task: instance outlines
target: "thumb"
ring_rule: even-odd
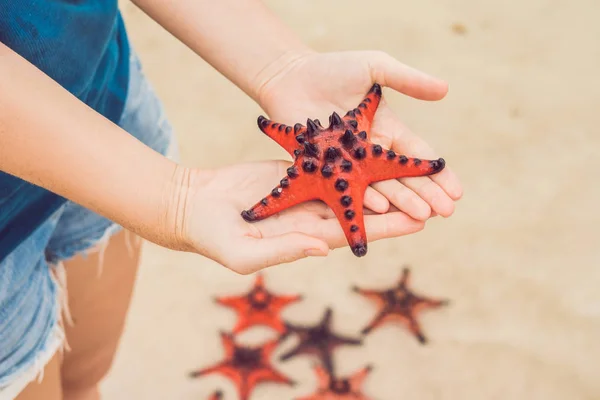
[[[275,236],[257,239],[258,238],[248,238],[245,244],[243,253],[245,253],[243,263],[245,272],[253,272],[268,267],[291,262],[310,256],[326,256],[329,251],[329,247],[326,242],[308,235],[296,232],[292,232]]]
[[[443,99],[446,95],[448,90],[448,85],[445,81],[434,77],[414,68],[407,66],[385,52],[376,52],[369,61],[369,65],[374,82],[391,88],[399,92],[417,99],[430,101]]]

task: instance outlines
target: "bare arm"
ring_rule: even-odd
[[[40,186],[91,209],[152,241],[171,248],[179,247],[174,227],[179,182],[185,179],[186,171],[146,146],[80,101],[38,69],[5,45],[0,42],[0,170]]]
[[[278,18],[269,11],[260,0],[131,0],[143,11],[210,64],[253,99],[259,101],[260,90],[270,79],[303,55],[314,51],[307,46]]]

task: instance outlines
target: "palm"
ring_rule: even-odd
[[[266,195],[286,173],[286,168],[292,164],[284,161],[267,161],[235,165],[210,171],[198,172],[198,176],[192,180],[193,191],[189,196],[185,218],[188,224],[186,235],[192,238],[193,246],[201,253],[227,266],[243,264],[234,269],[250,272],[263,267],[289,261],[284,259],[262,259],[260,254],[252,252],[252,246],[257,246],[260,241],[288,236],[289,240],[297,242],[316,240],[320,243],[325,242],[328,248],[337,248],[347,245],[343,231],[331,210],[319,201],[305,202],[264,220],[249,224],[240,217],[241,210],[246,209]],[[415,232],[423,228],[423,223],[412,220],[401,213],[391,213],[384,215],[366,215],[365,220],[370,241],[399,236]],[[235,260],[230,259],[234,256],[232,249],[236,249]],[[271,242],[271,247],[279,245]]]
[[[268,104],[266,110],[272,119],[291,124],[311,118],[325,118],[334,111],[343,112],[355,107],[369,89],[373,83],[369,75],[369,65],[365,62],[356,62],[355,52],[333,53],[320,54],[306,60],[292,69],[289,74],[274,82],[277,86],[277,91],[269,93],[270,98],[262,98],[263,103]]]
[[[333,111],[343,113],[355,107],[374,83],[390,86],[414,97],[427,100],[439,99],[445,95],[445,84],[407,67],[379,52],[340,52],[309,55],[299,61],[287,71],[274,78],[264,89],[260,99],[261,104],[272,120],[291,125],[309,118],[326,119]],[[378,212],[386,212],[390,204],[413,218],[424,220],[435,214],[450,216],[454,208],[453,201],[461,197],[462,190],[456,176],[447,168],[433,177],[406,178],[373,184],[367,191],[364,206]],[[438,158],[429,146],[404,126],[387,105],[384,98],[375,116],[371,132],[373,142],[409,156],[424,158]]]

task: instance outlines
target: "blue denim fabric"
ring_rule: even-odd
[[[60,262],[87,251],[104,243],[112,235],[122,228],[109,220],[72,202],[67,202],[0,263],[0,400],[12,399],[43,370],[44,366],[62,346],[64,335],[61,323],[61,296]],[[161,104],[143,74],[139,60],[132,51],[130,59],[130,79],[126,104],[119,125],[125,130],[156,151],[176,159],[177,155],[176,141]]]
[[[125,25],[116,0],[54,0],[50,1],[30,0],[2,0],[0,4],[0,42],[24,58],[69,92],[114,123],[119,123],[126,102],[129,77],[129,42]],[[47,190],[0,171],[0,262],[39,226],[68,200]]]

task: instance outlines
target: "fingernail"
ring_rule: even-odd
[[[305,251],[305,255],[311,257],[320,257],[325,256],[328,254],[320,249],[309,249]]]

